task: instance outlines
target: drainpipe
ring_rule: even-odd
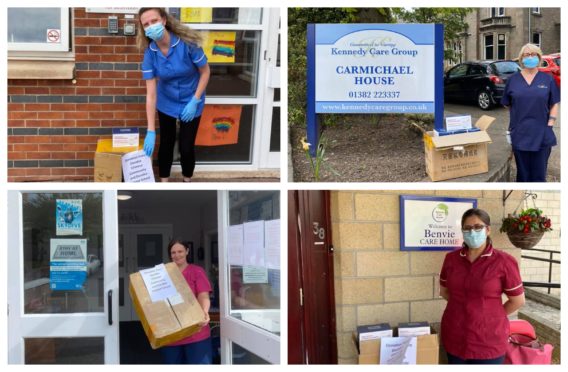
[[[531,10],[530,8],[526,8],[528,9],[528,43],[532,43],[531,32]]]

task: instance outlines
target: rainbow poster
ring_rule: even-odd
[[[208,63],[235,63],[236,32],[232,31],[206,31],[202,33],[204,38],[203,49],[208,59]]]
[[[195,144],[199,146],[213,146],[230,145],[238,143],[238,136],[242,107],[241,105],[206,105],[202,114]]]

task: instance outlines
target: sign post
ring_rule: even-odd
[[[307,33],[307,134],[311,156],[315,156],[319,139],[319,126],[317,113],[353,113],[366,114],[389,113],[434,113],[436,129],[443,129],[443,58],[444,54],[443,25],[433,24],[308,24]]]

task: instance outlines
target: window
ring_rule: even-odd
[[[472,76],[477,75],[481,75],[486,73],[485,68],[484,66],[480,65],[471,65],[469,70],[468,75]]]
[[[460,65],[459,65],[453,68],[448,72],[448,76],[449,78],[453,78],[462,77],[466,75],[468,69],[468,65],[464,64]]]
[[[503,17],[505,14],[505,8],[490,8],[490,16],[493,17]]]
[[[540,48],[541,46],[541,38],[542,34],[539,32],[533,32],[532,35],[532,43],[536,45]]]
[[[505,34],[498,34],[497,55],[497,59],[501,60],[506,58],[506,39]]]
[[[9,51],[45,51],[66,52],[70,50],[69,8],[8,8],[8,32],[7,39]]]
[[[531,7],[531,12],[532,14],[536,14],[540,15],[541,14],[540,7],[533,7],[532,9]]]
[[[484,45],[485,55],[485,59],[493,59],[494,57],[494,38],[493,34],[488,34],[484,36],[484,41],[485,47]]]

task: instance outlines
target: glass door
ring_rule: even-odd
[[[118,276],[117,207],[115,191],[91,192],[44,192],[8,191],[8,213],[11,217],[8,223],[8,280],[11,284],[8,289],[8,361],[12,364],[117,364],[119,360],[118,327]]]
[[[280,191],[219,191],[218,197],[220,286],[221,360],[223,364],[280,364]]]

